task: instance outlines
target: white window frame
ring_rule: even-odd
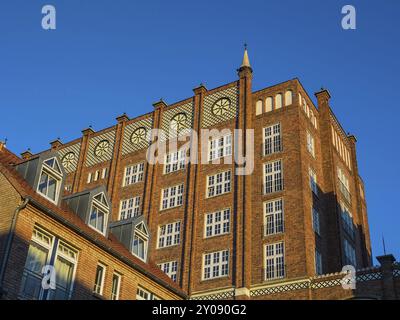
[[[204,219],[204,237],[207,238],[228,234],[230,233],[231,210],[229,207],[224,209],[213,212],[205,214]]]
[[[96,268],[95,277],[95,281],[93,291],[94,293],[99,295],[103,295],[104,290],[104,286],[106,275],[107,266],[105,265],[101,263],[97,263]],[[101,275],[101,281],[100,285],[96,283],[97,279],[97,273],[98,267],[102,268],[103,271]]]
[[[148,239],[149,241],[148,235],[147,235],[140,231],[135,228],[134,235],[133,235],[132,254],[141,260],[145,262],[147,261],[148,249]],[[133,251],[134,247],[135,238],[138,238],[142,240],[143,241],[144,251],[144,257],[142,257]]]
[[[158,265],[161,270],[167,275],[171,278],[172,281],[177,282],[178,268],[178,261],[174,260],[173,261],[169,261],[160,263]]]
[[[285,251],[284,242],[282,241],[280,242],[264,244],[264,281],[270,281],[278,279],[281,279],[285,277],[286,268],[285,263]],[[268,269],[270,265],[272,269]]]
[[[107,230],[108,221],[109,213],[109,207],[108,207],[96,199],[94,198],[97,197],[100,193],[93,197],[90,209],[89,216],[88,226],[100,233],[104,235],[106,234]],[[104,214],[103,225],[103,231],[100,230],[90,224],[90,218],[92,214],[94,206],[97,210],[102,212]],[[104,193],[103,196],[105,197]]]
[[[316,208],[312,207],[312,222],[313,230],[319,235],[321,235],[320,226],[320,214],[318,210]]]
[[[160,298],[153,293],[148,290],[143,288],[144,287],[138,286],[137,289],[136,296],[136,300],[161,300]],[[142,292],[145,295],[147,295],[147,298],[146,298],[142,296],[141,295]]]
[[[282,152],[282,141],[281,124],[277,123],[270,126],[266,127],[263,128],[263,155],[266,156],[270,155],[275,153]],[[267,146],[269,151],[267,153]]]
[[[283,161],[280,159],[274,161],[268,162],[263,164],[264,179],[263,186],[264,186],[263,190],[264,194],[269,194],[282,191],[284,190],[283,167]],[[267,190],[268,185],[269,181],[271,184],[271,188]],[[269,168],[267,173],[267,167],[270,166],[270,171]]]
[[[161,192],[160,211],[169,209],[182,206],[183,205],[184,185],[183,183],[176,185],[162,189]]]
[[[208,161],[213,161],[227,156],[231,156],[232,154],[232,134],[228,134],[214,139],[209,140],[208,147]]]
[[[307,132],[307,149],[310,154],[315,158],[315,142],[314,138],[310,132],[308,130]]]
[[[229,270],[230,254],[229,249],[223,249],[225,250],[216,251],[203,254],[202,280],[209,280],[218,278],[229,277]]]
[[[120,296],[120,290],[122,278],[122,275],[117,272],[114,272],[113,275],[112,279],[111,292],[111,300],[119,300]],[[116,292],[113,292],[114,286],[114,277],[116,278],[118,282],[117,283]]]
[[[161,225],[158,226],[157,248],[158,249],[160,249],[179,245],[180,243],[181,237],[180,235],[182,226],[181,225],[181,221],[179,220],[174,222]]]
[[[119,219],[117,220],[124,220],[139,216],[141,213],[141,196],[137,196],[127,199],[121,200],[120,202]]]
[[[107,168],[103,168],[102,171],[101,175],[101,179],[105,179],[107,176],[108,171]]]
[[[165,157],[164,164],[165,162],[164,169],[164,174],[168,174],[179,171],[185,169],[186,165],[186,158],[187,150],[184,148],[177,151],[166,154]]]
[[[267,236],[284,232],[284,205],[283,198],[279,198],[264,202],[264,236]]]
[[[51,202],[55,204],[57,204],[59,199],[61,186],[63,177],[60,164],[58,162],[57,157],[52,157],[54,158],[50,158],[43,161],[42,166],[40,172],[37,188],[37,193],[38,193],[45,198]],[[41,184],[40,182],[43,173],[44,173],[49,177],[50,177],[56,181],[55,194],[55,199],[53,199],[46,194],[41,192],[39,189]],[[58,172],[47,164],[45,163],[50,160],[54,160],[56,164],[60,170],[60,172]],[[48,194],[48,179],[47,181],[47,187],[46,189]]]
[[[135,184],[140,182],[143,181],[144,173],[144,162],[141,162],[125,167],[124,173],[123,186],[127,186]]]
[[[231,170],[227,170],[227,171],[218,172],[218,173],[212,175],[208,175],[206,178],[207,185],[206,188],[206,198],[210,198],[225,194],[231,192],[232,186],[232,181],[231,183],[232,177]]]

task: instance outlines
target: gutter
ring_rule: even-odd
[[[99,241],[97,237],[94,237],[86,233],[76,226],[67,220],[46,207],[34,199],[30,196],[26,196],[24,204],[26,205],[29,201],[33,205],[38,208],[44,212],[49,216],[58,222],[66,226],[87,240],[92,242],[105,251],[121,261],[130,267],[135,269],[150,278],[157,283],[168,289],[176,294],[180,297],[184,299],[188,298],[186,294],[184,294],[175,288],[156,277],[145,269],[139,265],[135,264],[128,259],[117,251]],[[1,281],[0,283],[0,291],[1,289]],[[1,298],[1,292],[0,295]]]
[[[29,199],[24,199],[23,203],[16,208],[13,215],[12,221],[8,235],[5,250],[1,264],[0,275],[0,298],[3,298],[2,297],[5,292],[3,289],[3,283],[6,269],[10,253],[12,243],[14,236],[15,229],[18,216],[21,210],[25,208],[29,201]]]

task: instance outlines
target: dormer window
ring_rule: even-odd
[[[149,237],[149,233],[144,223],[143,222],[138,224],[137,224],[134,229],[133,242],[132,249],[132,253],[140,259],[144,261],[148,260],[147,259],[148,243]]]
[[[57,159],[55,157],[45,160],[43,163],[41,171],[40,178],[37,189],[38,192],[49,200],[55,203],[58,202],[63,174]]]
[[[109,207],[107,200],[104,193],[103,192],[94,196],[93,198],[90,215],[89,222],[89,226],[90,226],[98,231],[104,235],[106,231],[107,221],[108,221]]]

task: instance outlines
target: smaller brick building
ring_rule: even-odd
[[[97,205],[101,207],[106,205],[107,197],[100,188],[59,201],[57,197],[59,190],[54,190],[55,199],[51,202],[52,194],[51,180],[45,181],[43,172],[62,170],[58,163],[58,159],[50,154],[46,157],[38,157],[25,161],[12,154],[0,143],[0,293],[1,299],[115,299],[129,300],[136,299],[183,299],[187,296],[171,279],[154,264],[145,258],[141,259],[133,254],[111,233],[100,234],[91,224],[91,216],[87,221],[79,214],[86,213],[82,208]],[[140,221],[132,221],[133,233],[145,236],[146,226]],[[46,198],[35,189],[47,193]],[[55,273],[55,285],[50,284]]]

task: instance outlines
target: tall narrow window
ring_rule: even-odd
[[[177,276],[178,262],[176,261],[171,261],[167,262],[164,262],[158,265],[162,271],[166,274],[175,282],[177,281]]]
[[[186,158],[186,150],[184,149],[174,152],[173,152],[166,154],[165,158],[165,162],[164,173],[166,174],[174,172],[181,170],[185,168]]]
[[[355,267],[357,266],[356,261],[356,253],[354,248],[352,244],[346,239],[344,239],[344,247],[345,261],[345,265],[351,265]]]
[[[265,280],[270,280],[282,278],[285,276],[285,272],[284,249],[284,242],[279,242],[277,243],[269,244],[265,245]]]
[[[98,231],[104,235],[106,231],[107,222],[108,222],[109,207],[106,199],[104,193],[101,193],[93,197],[92,205],[89,220],[89,226],[90,226]]]
[[[307,149],[312,156],[315,157],[315,145],[313,136],[307,131]]]
[[[312,208],[312,215],[313,229],[319,236],[320,234],[320,218],[318,210],[317,210],[314,208]]]
[[[267,97],[265,101],[265,112],[268,112],[272,111],[273,107],[273,101],[272,97]]]
[[[37,229],[34,229],[26,260],[21,282],[21,296],[26,299],[43,299],[43,291],[41,283],[42,281],[42,268],[46,265],[50,263],[50,252],[53,246],[53,237]]]
[[[275,109],[280,109],[282,106],[282,94],[277,94],[275,97]]]
[[[256,103],[256,115],[258,115],[262,114],[263,109],[262,100],[258,100]]]
[[[44,161],[41,170],[40,179],[38,185],[37,190],[40,194],[52,202],[57,203],[59,198],[61,183],[63,176],[60,167],[56,158],[52,158]]]
[[[231,191],[231,171],[226,171],[214,175],[208,176],[207,177],[207,196],[208,198],[227,193]]]
[[[321,275],[323,274],[322,261],[322,256],[320,252],[316,249],[315,252],[315,270],[317,275]]]
[[[215,139],[209,141],[209,161],[212,161],[216,159],[232,155],[232,137],[230,134],[219,138]]]
[[[161,210],[163,210],[175,207],[181,206],[183,203],[183,198],[184,186],[182,183],[181,185],[173,186],[168,188],[162,189],[161,196],[162,194],[161,203]]]
[[[340,202],[340,208],[341,212],[342,224],[344,229],[351,238],[354,238],[355,236],[354,224],[352,215],[350,211],[346,205],[342,202]]]
[[[282,161],[280,160],[276,160],[278,161],[275,161],[264,164],[264,192],[265,194],[280,191],[284,190],[283,189],[283,182],[282,165]]]
[[[125,170],[124,186],[126,186],[137,183],[141,181],[143,181],[144,163],[140,163],[130,166],[126,167]]]
[[[119,300],[120,292],[121,279],[121,275],[114,272],[112,280],[111,296],[111,300]]]
[[[228,276],[229,272],[229,249],[220,251],[209,253],[203,255],[203,279],[205,280],[223,277]]]
[[[310,187],[314,194],[317,195],[318,195],[318,191],[317,178],[315,171],[310,168],[309,169]]]
[[[281,127],[279,123],[274,125],[264,128],[264,155],[269,155],[273,153],[280,152],[282,151],[281,134]]]
[[[180,231],[181,223],[182,222],[178,221],[176,222],[159,226],[158,235],[158,248],[170,247],[171,246],[178,245],[180,242]]]
[[[292,104],[293,96],[293,92],[290,90],[289,90],[285,92],[285,106],[288,106]]]
[[[339,188],[342,194],[346,200],[350,203],[351,203],[351,196],[349,186],[349,181],[342,169],[338,168],[338,178]]]
[[[269,235],[284,232],[284,222],[283,203],[282,199],[276,199],[278,200],[269,201],[264,204],[265,215],[264,222],[264,234]]]
[[[107,174],[108,172],[107,168],[103,168],[102,170],[101,179],[103,179],[107,178]]]
[[[93,288],[94,293],[101,295],[103,294],[104,284],[106,268],[104,265],[100,264],[98,264],[96,270],[95,276],[95,280],[94,289]]]
[[[215,212],[207,214],[206,213],[205,220],[205,237],[210,237],[229,233],[230,231],[230,209],[229,208]]]
[[[124,200],[121,201],[120,210],[120,220],[123,220],[138,216],[139,216],[140,212],[140,202],[141,198],[142,197],[139,196]]]

